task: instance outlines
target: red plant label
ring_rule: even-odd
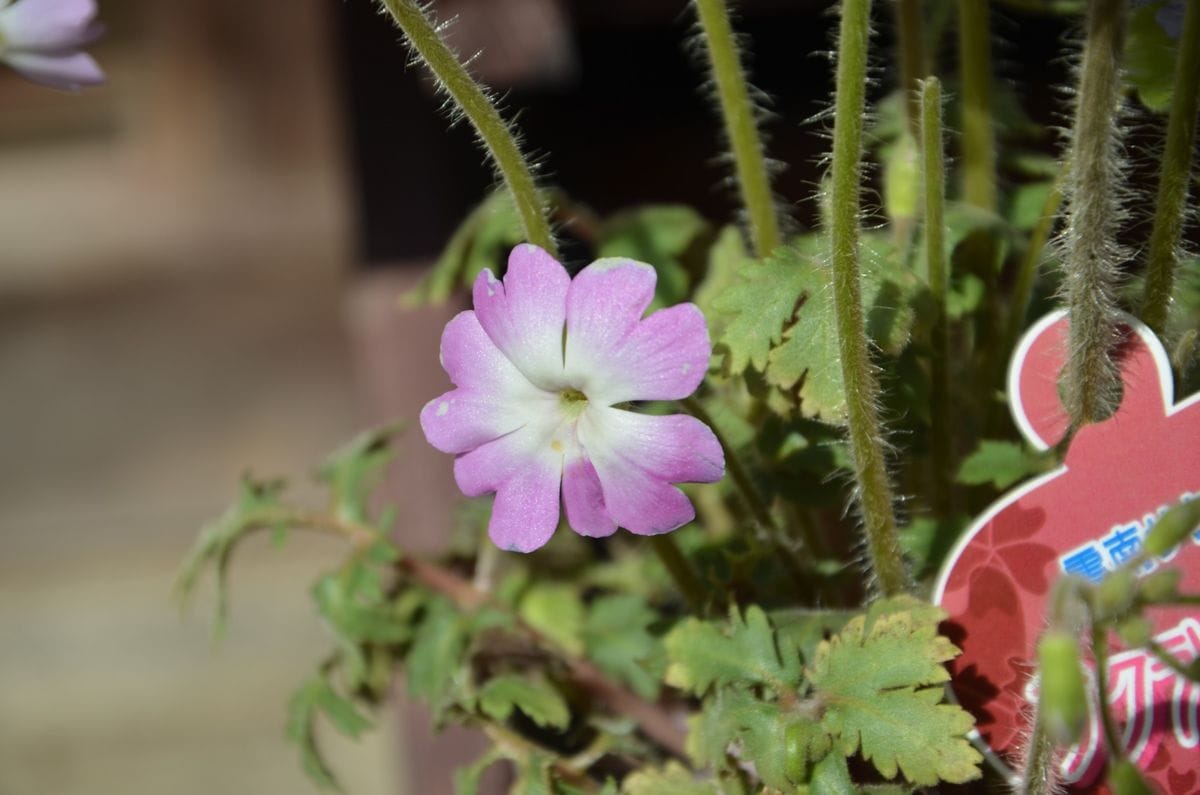
[[[933,597],[950,614],[943,631],[964,651],[951,665],[954,695],[977,719],[978,739],[994,761],[1016,765],[1028,734],[1036,688],[1036,642],[1045,625],[1046,602],[1054,580],[1067,572],[1096,583],[1140,551],[1142,539],[1160,515],[1177,502],[1200,496],[1200,393],[1175,404],[1170,364],[1160,342],[1146,327],[1128,318],[1117,353],[1124,388],[1119,409],[1109,419],[1078,430],[1061,467],[1019,487],[996,502],[969,528],[943,566]],[[1162,792],[1181,795],[1200,791],[1200,689],[1142,649],[1126,649],[1112,635],[1108,668],[1108,697],[1127,754]],[[1024,337],[1009,368],[1009,394],[1016,423],[1031,445],[1044,451],[1061,441],[1070,424],[1058,395],[1058,379],[1066,358],[1067,316],[1059,311],[1042,319]],[[1082,740],[1059,760],[1063,779],[1076,792],[1105,792],[1106,751],[1098,721],[1093,684],[1091,720]],[[1194,607],[1161,607],[1147,611],[1157,641],[1185,665],[1200,655],[1200,612]],[[1200,592],[1200,530],[1166,556],[1143,566],[1143,575],[1166,564],[1181,570],[1181,591]],[[1094,663],[1087,672],[1094,682]]]

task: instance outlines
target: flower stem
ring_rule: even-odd
[[[959,48],[962,114],[962,182],[963,199],[972,206],[995,212],[997,201],[995,145],[992,126],[992,66],[988,0],[959,0]]]
[[[724,0],[694,0],[730,145],[734,159],[741,198],[746,208],[754,251],[758,258],[766,257],[779,245],[781,237],[776,206],[771,192],[770,179],[762,141],[759,135],[756,117],[728,13]]]
[[[482,146],[490,157],[512,196],[527,240],[555,255],[556,249],[545,205],[536,187],[532,172],[519,147],[514,131],[501,117],[495,105],[481,86],[473,79],[441,36],[437,28],[415,0],[379,0],[381,4],[405,35],[412,49],[434,74],[440,86],[471,123]]]
[[[961,195],[964,202],[987,213],[995,213],[998,205],[996,177],[996,151],[993,125],[991,41],[989,23],[989,0],[958,0],[958,44],[961,120]],[[970,235],[964,243],[962,257],[984,284],[982,303],[975,324],[975,382],[978,389],[978,410],[986,425],[994,408],[994,390],[1002,368],[997,366],[1000,326],[1000,294],[996,259],[998,250],[991,232],[981,231]]]
[[[937,77],[930,77],[921,84],[919,97],[923,171],[925,232],[929,285],[934,304],[934,316],[931,334],[932,361],[931,374],[931,449],[934,472],[934,506],[942,518],[948,517],[952,510],[952,422],[955,415],[951,405],[950,390],[950,349],[946,305],[949,277],[945,253],[944,227],[945,179],[943,143],[941,85]]]
[[[859,208],[863,125],[871,0],[842,0],[838,42],[832,164],[830,186],[830,244],[837,337],[846,396],[851,455],[855,471],[857,496],[866,535],[870,563],[883,595],[893,595],[908,590],[909,580],[899,546],[877,403],[878,387],[870,359],[864,321],[859,273]]]
[[[1124,756],[1124,746],[1109,702],[1107,633],[1102,623],[1093,619],[1091,628],[1093,660],[1096,666],[1095,677],[1097,692],[1097,709],[1109,758],[1110,767]]]
[[[652,547],[692,611],[698,615],[704,614],[708,600],[708,592],[695,570],[683,554],[672,536],[668,534],[650,536]]]
[[[905,100],[906,118],[910,133],[915,137],[919,137],[921,110],[919,94],[921,77],[926,74],[926,70],[922,36],[921,0],[895,0],[895,14],[900,68],[901,88]]]
[[[1178,249],[1185,217],[1187,197],[1197,127],[1197,106],[1200,99],[1200,2],[1187,2],[1175,73],[1171,105],[1148,255],[1145,295],[1141,313],[1143,321],[1158,335],[1163,332],[1174,287],[1175,272],[1178,266]]]
[[[1048,795],[1056,791],[1057,777],[1053,764],[1054,744],[1043,724],[1040,705],[1034,717],[1033,726],[1017,792],[1023,795]]]
[[[1064,293],[1070,314],[1069,355],[1064,378],[1065,406],[1075,427],[1103,419],[1111,413],[1118,390],[1117,372],[1109,354],[1116,337],[1116,309],[1115,296],[1120,250],[1115,236],[1120,221],[1118,135],[1116,120],[1122,98],[1119,57],[1124,45],[1125,0],[1091,0],[1072,134],[1071,166],[1065,192],[1069,203],[1064,264]]]

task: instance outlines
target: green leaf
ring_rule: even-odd
[[[319,788],[340,791],[340,785],[321,753],[315,737],[315,723],[318,716],[324,714],[341,733],[354,738],[371,727],[370,721],[358,711],[353,702],[337,694],[323,676],[315,675],[295,692],[289,702],[286,734],[288,739],[300,747],[302,769]]]
[[[318,471],[318,477],[330,487],[333,512],[339,520],[368,527],[372,524],[368,514],[368,505],[370,494],[384,476],[386,467],[396,456],[390,442],[403,428],[403,423],[395,423],[366,431],[327,458]]]
[[[660,769],[645,767],[626,777],[622,784],[622,795],[718,795],[718,791],[712,782],[695,780],[680,762],[672,761]]]
[[[985,439],[980,442],[979,447],[962,462],[956,477],[958,482],[970,485],[990,483],[996,488],[1001,490],[1030,475],[1046,471],[1046,462],[1043,456],[1028,452],[1023,446],[1012,442]]]
[[[478,795],[483,775],[488,768],[504,757],[497,748],[492,748],[473,763],[455,769],[453,782],[455,795]]]
[[[1047,199],[1054,187],[1056,181],[1052,180],[1023,184],[1017,187],[1013,193],[1008,215],[1011,223],[1015,228],[1027,231],[1032,229],[1042,221],[1042,213]]]
[[[880,154],[883,164],[883,188],[884,210],[892,224],[912,221],[918,214],[917,209],[921,194],[921,177],[917,145],[912,135],[903,126],[899,136],[890,144],[881,148]]]
[[[950,677],[943,664],[960,653],[948,640],[937,634],[937,624],[946,616],[942,610],[907,596],[875,603],[866,615],[852,619],[839,634],[819,645],[808,675],[816,700],[824,706],[821,722],[845,757],[860,752],[884,777],[892,778],[899,772],[913,784],[931,786],[940,780],[959,784],[979,777],[980,755],[964,737],[974,724],[970,715],[956,705],[943,703],[945,692],[942,685]]]
[[[738,227],[730,225],[722,228],[708,254],[708,262],[705,275],[694,291],[693,300],[707,318],[711,337],[717,341],[723,337],[728,317],[715,309],[722,296],[737,283],[742,269],[751,266],[755,259],[747,249],[742,233]]]
[[[408,307],[443,303],[458,289],[470,287],[479,273],[486,268],[498,269],[502,265],[505,252],[520,243],[525,238],[518,213],[507,189],[498,189],[490,195],[466,217],[454,233],[434,267],[415,288],[404,295],[403,302]]]
[[[999,241],[1007,243],[1011,235],[1011,228],[1005,218],[998,214],[960,201],[947,201],[945,213],[945,249],[948,260],[952,258],[953,254],[967,238],[978,232],[986,232]],[[1002,258],[997,259],[1002,262]]]
[[[739,757],[752,762],[761,781],[769,787],[787,791],[804,780],[804,768],[808,759],[827,753],[830,747],[830,738],[820,725],[782,709],[778,703],[760,700],[747,690],[738,688],[723,688],[707,701],[701,715],[691,720],[687,746],[688,755],[699,764],[708,764],[719,768],[725,764],[726,749],[732,742],[740,747]]]
[[[541,678],[527,677],[514,674],[505,674],[489,680],[480,691],[479,698],[480,707],[485,714],[498,721],[508,721],[514,708],[518,709],[538,725],[547,728],[565,729],[570,721],[570,713],[567,705],[561,694],[550,684]]]
[[[839,424],[845,423],[846,405],[837,338],[830,269],[820,263],[821,257],[808,256],[795,263],[795,269],[803,274],[803,288],[806,298],[796,313],[795,323],[786,330],[781,343],[770,352],[766,373],[767,382],[787,391],[798,386],[801,412],[805,417],[819,417],[824,423]],[[896,248],[881,235],[863,235],[860,253],[862,268],[861,292],[869,336],[880,348],[890,353],[898,353],[905,346],[914,317],[911,300],[917,286],[915,277],[900,265]],[[824,245],[814,240],[810,246]]]
[[[653,265],[658,273],[655,305],[671,305],[687,299],[693,271],[698,273],[704,261],[704,245],[710,232],[709,223],[692,208],[684,205],[650,205],[622,212],[605,221],[600,228],[597,257],[625,257]]]
[[[782,340],[785,327],[790,324],[800,302],[811,287],[810,268],[794,246],[784,246],[766,260],[741,267],[738,273],[738,280],[712,302],[718,316],[725,316],[724,333],[718,340],[718,345],[725,351],[727,371],[737,375],[750,366],[761,372],[766,370],[769,351]]]
[[[325,575],[313,587],[313,596],[321,615],[327,619],[336,632],[351,641],[391,644],[403,643],[412,636],[413,628],[410,621],[415,604],[406,612],[397,611],[394,607],[383,604],[384,596],[380,588],[378,571],[361,561],[356,561],[350,570],[356,572],[358,580],[344,573]]]
[[[583,655],[584,645],[582,636],[585,614],[583,605],[575,586],[561,583],[535,583],[526,590],[518,605],[518,613],[525,622],[572,655]]]
[[[799,658],[794,648],[785,639],[778,642],[765,613],[757,605],[750,605],[742,618],[734,607],[731,611],[728,633],[719,625],[690,618],[679,624],[666,636],[665,641],[669,663],[665,679],[669,685],[701,695],[712,687],[735,683],[790,688],[798,681],[800,673]]]
[[[551,770],[552,758],[542,754],[534,752],[529,754],[525,759],[521,760],[517,768],[517,778],[509,790],[509,795],[554,795]]]
[[[829,753],[814,765],[810,788],[810,795],[858,795],[858,790],[854,785],[850,777],[845,757],[838,753]]]
[[[950,318],[956,320],[976,311],[981,304],[985,291],[985,283],[977,276],[970,273],[955,273],[951,279],[946,298],[946,312]]]
[[[920,578],[930,575],[937,570],[961,534],[967,523],[967,518],[962,515],[938,520],[931,517],[916,517],[906,526],[900,530],[899,538],[902,549],[906,555],[913,563],[914,572]]]
[[[285,485],[283,480],[257,480],[248,475],[241,480],[237,498],[220,517],[204,526],[186,557],[177,576],[175,591],[184,604],[189,599],[202,572],[210,563],[217,572],[217,595],[212,634],[215,643],[223,634],[229,614],[228,591],[228,571],[234,549],[245,536],[256,530],[269,528],[276,537],[286,531],[286,525],[280,520],[285,510],[281,498]]]
[[[1156,15],[1166,4],[1166,0],[1155,0],[1130,11],[1126,30],[1125,71],[1127,81],[1136,91],[1142,103],[1153,112],[1166,113],[1170,108],[1173,89],[1175,65],[1178,55],[1178,42],[1171,38],[1159,24]]]
[[[416,630],[411,647],[406,658],[406,676],[410,695],[430,701],[436,711],[446,700],[455,677],[463,661],[468,639],[464,621],[451,602],[440,596],[432,599],[427,603],[425,615]]]
[[[618,594],[598,598],[590,606],[582,631],[587,656],[606,672],[629,685],[643,698],[654,699],[658,694],[664,652],[660,643],[647,629],[657,618],[657,614],[649,608],[642,597],[634,594]]]

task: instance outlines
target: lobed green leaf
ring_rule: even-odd
[[[750,605],[742,617],[735,608],[731,609],[728,633],[716,624],[690,618],[678,625],[666,636],[665,641],[669,663],[665,678],[668,684],[701,696],[712,687],[732,684],[767,685],[777,689],[793,687],[799,681],[800,667],[798,654],[788,641],[776,638],[766,614],[757,605]]]
[[[950,676],[943,664],[959,653],[949,640],[937,634],[937,624],[946,616],[942,610],[906,596],[877,602],[866,615],[853,618],[839,634],[819,645],[808,674],[817,701],[823,706],[822,723],[844,756],[860,752],[888,779],[900,772],[910,783],[932,786],[940,780],[958,784],[978,777],[981,756],[964,737],[974,724],[970,715],[956,705],[944,703],[944,684]]]
[[[565,729],[570,722],[570,712],[564,699],[557,689],[540,677],[511,674],[504,674],[491,679],[484,685],[479,694],[480,709],[488,716],[498,721],[508,721],[514,709],[518,709],[539,726],[547,728]]]

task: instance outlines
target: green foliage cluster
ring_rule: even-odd
[[[861,153],[878,168],[863,172],[883,201],[854,231],[854,290],[838,289],[829,227],[849,194],[825,184],[813,202],[822,224],[813,230],[790,225],[764,178],[754,107],[741,107],[728,123],[750,227],[713,222],[685,205],[647,205],[601,217],[559,190],[526,191],[505,170],[518,147],[492,154],[506,183],[465,219],[426,279],[405,298],[413,306],[459,296],[485,267],[501,274],[508,249],[551,220],[595,256],[624,256],[653,264],[659,273],[655,307],[693,300],[707,316],[715,351],[702,389],[682,407],[714,427],[725,448],[729,475],[723,483],[685,487],[697,508],[697,522],[653,543],[624,534],[595,542],[561,530],[544,550],[522,557],[486,549],[487,501],[465,501],[451,550],[437,562],[407,555],[392,539],[395,512],[377,506],[407,497],[379,490],[399,426],[368,432],[329,458],[316,474],[330,497],[319,509],[294,504],[281,481],[246,479],[230,508],[202,531],[180,574],[180,591],[187,596],[207,568],[217,574],[217,633],[227,620],[228,572],[238,544],[261,530],[282,544],[293,531],[315,531],[345,540],[347,557],[316,581],[310,596],[333,641],[288,706],[287,733],[315,784],[336,789],[338,781],[320,751],[319,726],[358,737],[401,674],[409,695],[429,704],[436,722],[478,727],[493,740],[493,748],[454,776],[457,793],[472,795],[492,765],[509,765],[516,795],[735,795],[795,793],[901,793],[975,781],[988,792],[1008,785],[967,739],[973,718],[946,697],[947,663],[959,652],[937,629],[945,614],[920,598],[971,517],[1009,486],[1058,466],[1062,450],[1035,454],[1007,423],[1002,371],[1022,328],[1050,304],[1062,278],[1063,246],[1048,243],[1057,227],[1070,155],[1023,112],[1018,93],[999,81],[973,84],[939,56],[957,31],[953,4],[897,0],[897,16],[912,2],[928,24],[915,43],[928,74],[948,73],[949,126],[982,108],[996,140],[966,143],[946,180],[944,207],[928,187],[919,140],[939,140],[940,126],[924,137],[903,89],[874,101]],[[1166,572],[1135,579],[1126,568],[1097,589],[1067,584],[1052,623],[1082,614],[1131,643],[1146,641],[1145,607],[1187,601]],[[1151,115],[1170,109],[1177,44],[1155,22],[1161,1],[1135,9],[1128,20],[1126,89]],[[1200,264],[1183,255],[1165,333],[1183,390],[1200,387],[1196,330],[1200,325]],[[748,95],[740,67],[720,1],[698,3],[723,113]],[[880,596],[847,505],[858,499],[869,532],[889,534],[899,522],[897,565],[911,577],[913,594]],[[437,33],[413,0],[385,0],[384,5],[448,88],[470,94],[467,73],[450,75]],[[1050,661],[1056,739],[1075,725],[1072,651],[1061,643],[1044,655]],[[1076,0],[1005,0],[1014,13],[1082,14],[1086,3]],[[858,318],[870,355],[863,370],[845,362],[847,318]],[[462,108],[487,145],[511,133],[505,124]],[[882,415],[889,433],[860,434],[862,397]],[[886,459],[882,484],[865,482],[864,454]],[[1140,272],[1123,287],[1125,307],[1137,307],[1145,290]],[[944,248],[947,280],[934,284],[929,247]],[[1053,778],[1026,771],[1025,792],[1050,792]],[[861,498],[891,490],[907,497],[900,506],[873,504]],[[865,62],[866,37],[842,43],[841,54]],[[866,0],[844,0],[842,9],[865,24]],[[940,236],[922,235],[925,214],[944,217]],[[935,364],[952,372],[947,395],[934,386]],[[1197,520],[1189,513],[1158,526],[1188,530]],[[987,46],[974,39],[964,23],[960,47]],[[934,455],[939,434],[951,458]],[[1113,768],[1132,782],[1137,770]]]

